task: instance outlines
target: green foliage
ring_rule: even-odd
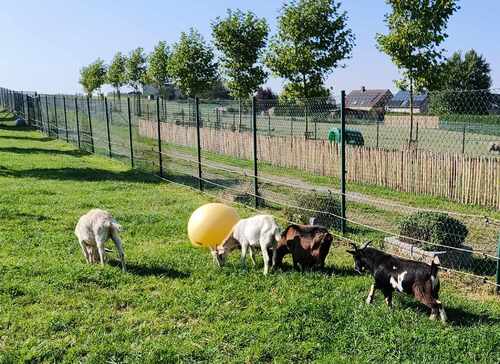
[[[80,78],[79,82],[83,87],[85,92],[90,95],[96,90],[100,89],[104,85],[106,81],[106,76],[107,70],[103,60],[97,59],[96,61],[87,66],[82,67],[80,71]]]
[[[279,96],[280,101],[292,102],[297,101],[302,102],[306,102],[303,99],[303,85],[296,83],[287,83],[284,87]],[[330,95],[330,90],[322,86],[322,80],[317,82],[311,82],[308,86],[308,94],[310,98],[314,98],[319,101],[319,99],[327,99]]]
[[[487,114],[495,100],[488,90],[491,85],[490,67],[484,58],[473,50],[466,52],[463,58],[460,52],[455,52],[442,66],[442,89],[446,91],[432,93],[430,100],[430,112],[440,115],[449,114]]]
[[[436,76],[443,50],[438,47],[447,38],[446,29],[447,23],[452,14],[459,8],[456,0],[430,0],[426,1],[400,0],[386,0],[392,11],[384,17],[389,29],[388,34],[377,34],[376,39],[380,50],[389,55],[396,66],[403,70],[403,76],[408,80],[415,83],[417,89],[425,88],[432,89],[440,83]]]
[[[213,61],[214,55],[212,50],[205,42],[199,32],[191,28],[189,33],[181,33],[179,42],[175,44],[169,62],[169,72],[173,81],[186,96],[193,97],[202,92],[210,89],[217,80],[217,64]]]
[[[468,229],[462,222],[443,213],[427,212],[417,212],[402,219],[399,224],[401,240],[418,246],[425,250],[432,251],[446,250],[446,248],[438,245],[457,247],[462,246],[468,234]],[[403,236],[430,242],[432,244],[416,242]]]
[[[113,58],[112,62],[108,69],[107,74],[107,82],[116,89],[116,90],[119,95],[119,88],[126,84],[127,80],[126,71],[126,64],[127,60],[125,56],[121,52],[117,52]]]
[[[207,90],[200,93],[199,97],[204,99],[219,100],[226,100],[231,99],[231,95],[229,91],[221,80],[217,80],[212,86],[211,88]]]
[[[142,47],[138,47],[131,52],[126,62],[126,77],[128,84],[135,90],[133,91],[139,92],[140,87],[144,86],[147,80],[146,75],[147,68],[146,63],[147,60]]]
[[[475,50],[471,49],[465,53],[463,59],[461,52],[456,52],[445,62],[443,71],[445,75],[444,80],[443,89],[448,90],[485,90],[491,87],[490,65],[487,62],[484,57],[478,54]]]
[[[261,65],[257,64],[262,51],[265,46],[269,30],[266,20],[257,18],[253,13],[249,11],[244,13],[240,10],[233,11],[228,9],[226,18],[222,19],[218,17],[212,24],[212,29],[215,46],[221,51],[222,55],[221,64],[228,79],[227,85],[230,90],[233,97],[238,98],[244,98],[255,92],[260,85],[266,80],[267,76]]]
[[[330,0],[292,0],[285,4],[278,19],[278,34],[272,39],[265,62],[274,74],[279,77],[286,78],[290,85],[286,87],[293,92],[293,96],[302,98],[318,96],[324,96],[322,84],[326,75],[339,66],[341,61],[349,57],[354,44],[354,35],[347,25],[347,13],[340,11],[340,3]]]
[[[166,96],[166,86],[169,80],[168,61],[169,63],[170,51],[165,41],[160,41],[155,47],[153,51],[148,58],[148,66],[146,75],[149,82],[159,90],[162,96]]]
[[[314,217],[317,218],[317,223],[328,228],[340,229],[341,223],[341,207],[339,199],[335,197],[330,193],[310,192],[297,195],[293,204],[302,208],[301,210],[293,207],[286,207],[283,212],[287,220],[307,224],[309,223],[310,218]],[[327,213],[319,213],[302,210],[307,209],[326,212]]]

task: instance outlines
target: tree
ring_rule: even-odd
[[[168,69],[174,83],[184,94],[190,97],[194,97],[202,92],[210,89],[217,80],[217,65],[213,60],[214,54],[211,48],[207,46],[200,33],[191,28],[188,33],[181,32],[180,41],[173,46],[173,51],[170,57]]]
[[[257,90],[257,89],[265,80],[267,76],[261,65],[257,64],[262,51],[265,46],[269,30],[266,20],[257,18],[251,11],[245,13],[240,10],[233,11],[228,9],[227,17],[223,19],[217,18],[212,25],[212,29],[215,45],[222,53],[221,61],[223,69],[228,80],[227,85],[230,90],[233,97],[240,99],[248,96]]]
[[[228,89],[221,80],[217,80],[210,89],[207,90],[200,93],[200,97],[207,99],[226,100],[231,99],[230,91]]]
[[[490,66],[483,57],[473,50],[470,50],[462,56],[461,52],[456,52],[442,64],[442,87],[443,91],[432,93],[430,107],[432,112],[440,114],[450,113],[469,114],[486,114],[491,106],[493,99],[488,89],[491,87]]]
[[[349,58],[353,47],[355,37],[347,25],[347,13],[340,10],[340,4],[334,0],[292,0],[283,6],[278,21],[278,34],[272,40],[265,62],[275,75],[290,80],[286,88],[294,91],[294,97],[299,97],[305,98],[319,96],[324,96],[323,79],[335,68],[341,66],[340,61]]]
[[[140,88],[144,86],[146,79],[146,57],[143,48],[139,47],[131,52],[126,62],[126,79],[128,83],[134,90],[137,94],[139,92]]]
[[[266,20],[257,18],[251,11],[243,12],[239,9],[235,11],[227,10],[227,17],[223,19],[219,17],[212,23],[212,30],[215,46],[221,51],[222,55],[221,59],[224,72],[228,80],[227,85],[231,92],[231,95],[239,100],[239,124],[241,125],[242,120],[241,100],[254,93],[257,89],[267,78],[267,73],[263,70],[262,66],[257,63],[266,44],[269,29]]]
[[[94,91],[99,89],[105,84],[106,80],[106,73],[107,71],[105,63],[102,59],[98,59],[87,66],[82,67],[80,71],[80,78],[79,82],[83,87],[86,93],[91,96]]]
[[[268,87],[266,88],[259,87],[256,92],[256,99],[259,100],[275,100],[277,99],[277,95],[272,91],[272,89]]]
[[[166,96],[166,86],[169,80],[168,64],[170,55],[170,51],[169,48],[164,41],[160,41],[149,56],[149,62],[147,70],[147,80],[159,90],[160,94],[164,97]]]
[[[125,67],[127,59],[121,52],[117,52],[113,58],[112,62],[108,69],[107,74],[107,81],[111,86],[115,88],[119,100],[120,98],[120,87],[126,84],[126,69]]]
[[[391,57],[396,66],[402,70],[403,76],[409,85],[410,93],[410,133],[409,142],[413,141],[413,87],[416,80],[420,88],[428,88],[432,82],[431,78],[442,57],[443,50],[438,47],[447,38],[446,29],[449,18],[459,8],[454,0],[428,0],[424,1],[406,0],[386,0],[393,10],[384,17],[389,30],[388,34],[377,34],[376,39],[379,49]]]

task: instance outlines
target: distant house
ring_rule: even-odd
[[[390,90],[386,89],[374,89],[370,90],[363,87],[360,89],[351,91],[346,97],[346,108],[353,110],[362,111],[371,111],[383,112],[388,101],[392,98],[392,94]]]
[[[410,113],[410,95],[409,91],[398,91],[387,104],[386,107],[387,111],[392,112],[406,113]],[[428,108],[429,94],[425,93],[414,94],[413,99],[413,113],[423,113],[427,112]]]

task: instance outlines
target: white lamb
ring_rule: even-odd
[[[88,263],[95,263],[99,260],[102,265],[104,265],[105,259],[105,249],[104,245],[107,240],[111,238],[114,242],[119,254],[122,270],[126,271],[124,253],[122,243],[118,234],[121,230],[121,226],[113,218],[109,212],[99,209],[92,209],[86,214],[80,217],[75,229],[75,234],[77,237],[83,253]]]
[[[255,266],[255,260],[253,256],[253,249],[259,247],[262,252],[264,263],[264,274],[268,274],[270,263],[270,255],[268,250],[272,249],[276,246],[277,242],[280,238],[280,230],[273,217],[269,215],[256,215],[256,216],[240,220],[233,228],[231,232],[228,236],[212,253],[215,261],[221,266],[225,263],[225,259],[230,252],[237,248],[241,248],[241,262],[244,267],[246,266],[246,254],[249,250],[250,258]]]

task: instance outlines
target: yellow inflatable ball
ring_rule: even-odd
[[[239,221],[239,217],[237,211],[233,208],[224,204],[218,203],[209,203],[200,207],[193,212],[188,223],[188,236],[192,244],[199,247],[203,247],[214,248],[221,243],[227,236],[235,224]]]

